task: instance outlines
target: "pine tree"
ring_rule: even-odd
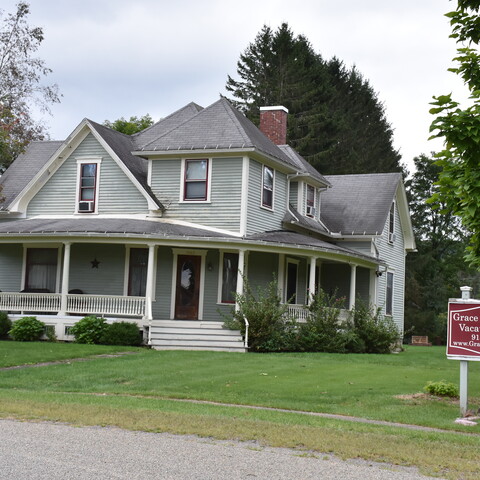
[[[264,26],[253,43],[249,45],[237,63],[238,81],[228,76],[226,88],[235,97],[234,102],[254,123],[258,124],[260,106],[283,105],[289,109],[288,130],[289,144],[295,148],[323,174],[360,173],[402,171],[399,154],[392,146],[393,132],[386,119],[384,108],[373,89],[356,68],[347,69],[341,61],[335,58],[326,62],[312,47],[308,40],[302,35],[295,36],[285,22],[274,32],[270,27]]]

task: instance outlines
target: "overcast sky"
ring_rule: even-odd
[[[58,84],[63,95],[61,104],[52,107],[53,116],[46,119],[52,139],[63,139],[86,117],[98,122],[149,113],[156,121],[192,101],[206,107],[225,93],[227,75],[235,76],[238,57],[266,23],[274,30],[285,20],[295,34],[303,34],[309,39],[315,51],[327,59],[336,56],[350,66],[354,64],[369,81],[386,107],[387,118],[395,131],[395,145],[411,170],[413,156],[440,149],[440,144],[427,140],[432,119],[428,112],[432,96],[457,91],[457,98],[465,97],[465,90],[454,74],[447,72],[455,53],[455,42],[449,38],[450,26],[444,15],[457,4],[448,0],[345,0],[341,1],[321,0],[168,0],[30,0],[31,12],[29,24],[44,28],[45,39],[38,54],[54,72],[48,78]],[[1,9],[13,13],[17,1],[2,0]]]

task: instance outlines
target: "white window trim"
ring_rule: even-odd
[[[317,190],[314,186],[307,184],[305,184],[305,202],[304,200],[305,215],[309,218],[317,218]],[[313,189],[314,196],[313,199],[313,204],[312,206],[315,210],[315,215],[308,215],[307,210],[308,212],[308,204],[307,206],[308,200],[308,193],[309,187]]]
[[[268,211],[273,212],[275,208],[275,194],[276,172],[274,168],[269,166],[265,164],[261,164],[262,173],[261,178],[261,188],[260,203],[260,207]],[[264,205],[263,203],[264,181],[264,176],[265,168],[269,168],[273,173],[272,199],[272,206],[270,207]]]
[[[388,270],[385,275],[385,316],[392,317],[393,317],[394,307],[394,301],[395,295],[394,295],[395,276],[394,271]],[[388,275],[391,274],[392,276],[392,281],[391,310],[393,310],[389,313],[387,313],[386,308],[387,310],[388,290]]]
[[[223,261],[225,253],[239,254],[238,250],[220,250],[218,269],[218,279],[217,300],[217,304],[222,305],[230,305],[230,306],[235,304],[235,302],[223,302],[222,299],[223,277]]]
[[[213,165],[213,159],[210,157],[204,157],[200,158],[182,158],[181,163],[180,193],[179,202],[185,204],[202,204],[211,203],[211,194],[212,184],[211,184]],[[207,162],[207,196],[206,200],[184,200],[185,186],[185,172],[186,164],[187,160],[199,160],[197,161],[206,160]]]
[[[47,243],[43,244],[23,244],[23,260],[22,269],[20,290],[23,290],[25,287],[26,276],[27,258],[27,250],[30,249],[40,248],[44,249],[48,248],[57,249],[57,264],[56,279],[55,292],[51,293],[60,293],[60,289],[63,263],[62,265],[63,259],[61,245],[57,244],[52,244]]]
[[[146,249],[148,250],[150,246],[143,244],[130,244],[125,246],[125,259],[124,266],[125,264],[124,273],[124,282],[123,295],[128,296],[129,279],[130,267],[130,250],[134,248]],[[155,252],[154,266],[153,291],[152,301],[155,301],[156,293],[156,287],[157,255],[158,249],[156,249]]]
[[[395,201],[393,201],[390,207],[388,217],[388,224],[387,229],[388,233],[387,240],[389,244],[393,245],[393,244],[395,240],[395,235],[396,227],[395,229],[396,219],[395,220],[396,212],[396,205]],[[392,210],[393,212],[393,224],[391,229],[391,220]]]
[[[100,178],[100,174],[102,159],[101,157],[76,157],[77,165],[76,190],[75,204],[75,208],[74,213],[79,215],[98,214],[98,209],[100,198],[99,192]],[[95,194],[95,210],[92,212],[80,212],[78,209],[80,198],[80,189],[81,167],[85,164],[96,164],[96,171]]]
[[[180,255],[201,256],[201,261],[200,279],[199,294],[198,320],[203,320],[204,295],[205,287],[205,278],[206,262],[207,250],[196,250],[172,248],[173,256],[172,283],[170,309],[170,318],[175,319],[176,284],[177,274],[178,256]]]
[[[296,298],[295,301],[298,302],[299,288],[299,268],[300,262],[298,259],[290,258],[286,258],[285,269],[285,284],[283,296],[285,304],[286,303],[287,303],[289,299],[287,297],[288,284],[289,280],[288,275],[288,265],[291,264],[295,264],[297,267],[296,281],[295,290],[295,294]]]

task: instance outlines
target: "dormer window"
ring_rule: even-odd
[[[313,218],[316,216],[315,201],[315,189],[312,185],[307,185],[306,206],[306,215]]]
[[[82,160],[78,162],[78,184],[77,213],[94,213],[97,211],[98,199],[98,185],[100,160]]]
[[[263,165],[262,186],[262,206],[269,209],[273,209],[273,201],[274,179],[274,170],[270,167]]]

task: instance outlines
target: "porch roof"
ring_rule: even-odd
[[[273,231],[265,232],[248,236],[247,239],[257,241],[287,245],[295,245],[309,247],[314,247],[325,252],[353,257],[369,261],[370,262],[383,265],[384,261],[375,257],[366,255],[351,249],[340,246],[314,237],[291,231],[282,230],[278,231]]]
[[[213,241],[243,244],[258,244],[282,247],[316,249],[323,252],[365,260],[372,263],[383,264],[384,262],[374,257],[362,254],[354,250],[336,245],[311,236],[287,230],[264,232],[243,237],[238,236],[194,226],[158,220],[149,220],[118,218],[60,218],[56,219],[32,218],[30,219],[20,219],[0,222],[0,238],[15,237],[41,236],[52,237],[71,236],[100,237],[105,236],[124,237],[137,237],[159,239],[187,239],[196,238],[200,241]]]

